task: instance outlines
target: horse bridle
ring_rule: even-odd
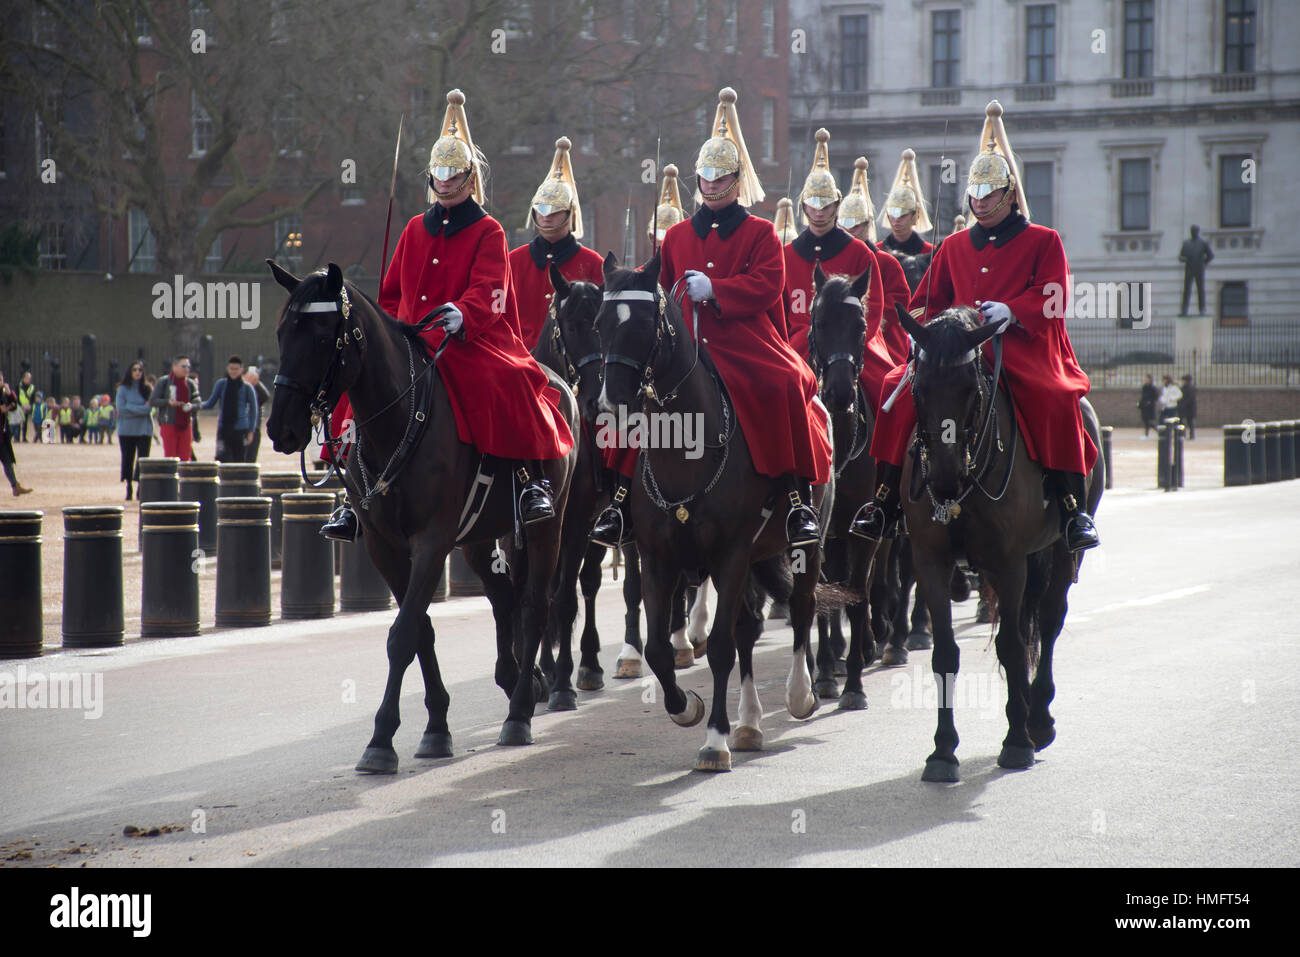
[[[560,297],[556,295],[552,300],[548,312],[548,318],[554,320],[552,339],[553,348],[564,364],[566,381],[577,395],[583,369],[588,365],[604,360],[600,350],[582,356],[575,361],[570,358],[562,328],[558,316],[563,305],[572,296]],[[598,372],[598,376],[603,382],[603,362],[602,367]],[[595,324],[593,318],[593,330]]]
[[[810,356],[813,360],[819,395],[822,389],[825,372],[836,362],[849,362],[852,368],[856,410],[853,416],[853,429],[848,452],[834,473],[838,480],[844,470],[866,450],[869,435],[860,427],[866,407],[866,402],[861,383],[861,374],[864,361],[863,355],[844,352],[832,354],[823,361],[816,344],[815,325],[812,315],[816,308],[809,313],[808,341]],[[865,307],[860,298],[850,295],[843,299],[844,303],[856,304],[861,314],[865,325]]]

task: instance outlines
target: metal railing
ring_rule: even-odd
[[[1145,375],[1152,374],[1158,383],[1163,374],[1179,379],[1190,371],[1198,385],[1212,387],[1265,387],[1300,388],[1300,323],[1214,328],[1209,359],[1196,350],[1180,351],[1176,348],[1174,327],[1160,324],[1148,329],[1130,329],[1073,325],[1067,330],[1077,359],[1092,380],[1093,388],[1139,388]]]

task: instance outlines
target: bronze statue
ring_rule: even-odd
[[[1198,315],[1205,315],[1204,273],[1205,267],[1213,260],[1214,255],[1208,243],[1199,237],[1199,226],[1193,224],[1190,228],[1190,238],[1182,243],[1179,255],[1179,261],[1185,264],[1180,316],[1187,316],[1192,283],[1195,282],[1198,301]]]

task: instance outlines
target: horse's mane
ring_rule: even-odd
[[[831,302],[841,301],[851,296],[853,277],[840,274],[834,274],[827,277],[822,289],[817,293],[816,299]]]
[[[978,329],[980,324],[978,314],[973,308],[966,306],[958,306],[946,310],[926,325],[926,337],[925,348],[927,357],[937,360],[957,358],[969,351],[971,347],[967,334]]]

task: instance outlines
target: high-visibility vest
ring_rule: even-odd
[[[59,423],[62,425],[72,425],[72,412],[70,408],[60,408],[59,413]]]

